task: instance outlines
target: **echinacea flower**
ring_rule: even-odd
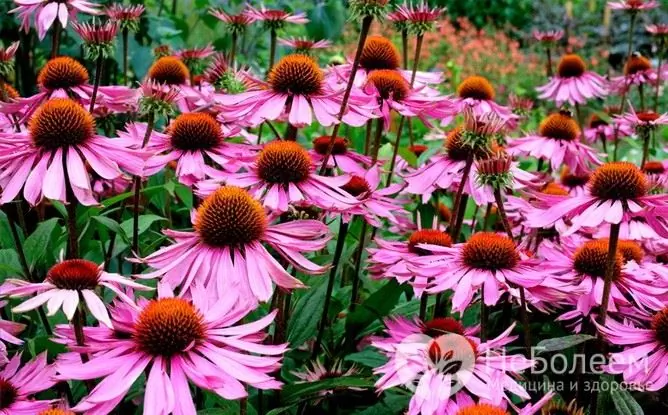
[[[148,71],[147,78],[152,81],[171,86],[181,87],[188,84],[190,76],[190,71],[181,58],[174,56],[165,56],[157,59],[151,66]]]
[[[209,13],[225,23],[228,31],[234,34],[238,35],[244,32],[248,26],[257,20],[257,18],[246,11],[238,14],[230,14],[220,9],[210,9]]]
[[[439,247],[452,247],[452,240],[448,234],[438,229],[418,229],[410,234],[405,240],[393,241],[376,238],[375,242],[378,248],[368,248],[369,255],[368,264],[368,269],[372,277],[378,279],[394,279],[401,284],[407,283],[411,285],[416,296],[420,297],[428,285],[429,277],[421,272],[420,263],[416,263],[418,259],[424,256],[432,258],[433,250]]]
[[[354,20],[361,20],[368,17],[374,18],[382,20],[386,13],[385,9],[389,1],[390,0],[350,0],[349,2],[350,18]]]
[[[544,272],[550,274],[549,280],[555,287],[571,293],[568,301],[579,315],[590,316],[592,311],[603,304],[603,289],[606,271],[609,246],[608,240],[604,239],[586,241],[576,247],[563,243],[558,247],[546,241],[540,253],[546,259],[541,267]],[[665,293],[665,288],[655,287],[654,276],[633,266],[629,266],[622,250],[618,249],[615,255],[608,312],[616,312],[620,307],[634,305],[643,308],[652,308],[661,303],[655,298]]]
[[[78,13],[97,15],[101,13],[98,4],[84,0],[62,0],[58,1],[44,0],[13,0],[17,6],[8,13],[17,13],[18,17],[21,21],[21,28],[27,33],[29,32],[31,19],[33,19],[38,32],[38,36],[40,40],[44,39],[48,30],[55,23],[67,27],[68,20],[76,21]]]
[[[74,31],[79,35],[83,42],[84,46],[84,50],[88,59],[96,60],[100,57],[107,58],[113,53],[113,45],[118,29],[118,25],[114,22],[108,21],[103,24],[95,22],[91,23],[78,23],[76,22],[72,24]]]
[[[57,383],[54,379],[56,373],[54,365],[47,364],[47,353],[44,352],[27,362],[21,368],[21,353],[16,354],[0,371],[0,414],[7,415],[37,414],[49,409],[55,401],[35,399],[34,395],[52,387]]]
[[[66,203],[75,201],[67,200],[66,189],[71,189],[73,195],[82,205],[97,205],[93,194],[88,168],[97,175],[106,179],[114,179],[126,173],[141,174],[146,156],[142,151],[129,149],[123,143],[97,135],[93,118],[79,103],[69,99],[53,98],[38,108],[32,117],[25,132],[0,134],[0,186],[2,190],[0,204],[11,202],[22,190],[25,200],[32,205],[37,205],[44,197]]]
[[[37,109],[40,105],[52,98],[70,98],[87,107],[89,106],[94,87],[89,84],[89,73],[81,63],[69,57],[64,56],[49,60],[40,71],[37,80],[39,92],[32,96],[18,99],[14,102],[0,104],[0,111],[7,114],[18,114],[24,119],[28,119]],[[106,107],[112,111],[121,112],[126,111],[129,104],[133,100],[135,93],[133,89],[122,86],[99,86],[97,94],[96,107]]]
[[[211,85],[216,89],[228,94],[236,94],[254,89],[259,89],[262,83],[254,79],[249,70],[243,68],[237,69],[231,67],[224,54],[220,53],[215,55],[210,64],[204,72],[203,81]]]
[[[326,366],[319,360],[316,360],[311,363],[310,367],[306,367],[303,371],[292,371],[291,373],[300,380],[294,383],[310,383],[335,378],[341,378],[353,376],[359,373],[358,369],[353,365],[346,369],[344,369],[342,360],[336,361]],[[328,396],[340,391],[345,390],[359,391],[364,389],[352,387],[347,388],[337,387],[336,388],[323,390],[317,393],[319,396],[324,397]],[[316,404],[320,402],[319,398],[312,403]]]
[[[338,122],[338,116],[344,91],[340,90],[335,91],[325,82],[323,72],[312,58],[301,54],[292,54],[284,57],[272,68],[264,88],[233,95],[225,95],[217,98],[221,114],[225,119],[242,121],[249,126],[257,126],[264,121],[285,118],[293,127],[302,127],[312,124],[314,114],[317,121],[324,126],[330,126]],[[376,105],[371,98],[360,92],[353,91],[342,119],[344,123],[354,126],[361,126],[370,118],[374,118]]]
[[[381,220],[384,219],[395,225],[402,223],[409,222],[408,212],[403,209],[401,199],[389,197],[400,192],[404,185],[401,184],[394,184],[383,188],[379,187],[381,184],[381,173],[379,167],[376,166],[371,168],[362,175],[351,175],[347,183],[340,187],[359,200],[359,204],[349,209],[342,213],[344,220],[351,220],[354,215],[361,217],[372,226],[377,228],[382,226]],[[409,199],[402,202],[408,203]]]
[[[246,188],[268,208],[277,213],[282,213],[287,211],[290,204],[297,204],[305,202],[326,210],[346,210],[359,204],[358,200],[340,188],[348,181],[347,176],[327,177],[316,174],[315,167],[308,152],[294,141],[271,141],[265,145],[247,167],[247,171],[238,173],[231,173],[220,171],[209,172],[210,180],[199,183],[197,194],[205,196],[212,192],[222,183]]]
[[[614,374],[621,374],[625,382],[651,392],[662,390],[668,383],[668,375],[662,362],[668,358],[668,308],[659,308],[653,315],[647,326],[637,326],[631,323],[624,323],[616,321],[612,318],[607,319],[604,325],[597,325],[598,329],[602,334],[606,341],[615,346],[621,347],[622,351],[611,353],[609,363],[603,368],[606,372]]]
[[[37,294],[14,308],[12,312],[23,313],[47,304],[48,315],[53,316],[61,307],[69,322],[73,319],[80,302],[84,302],[91,313],[97,320],[107,326],[112,327],[106,307],[96,290],[100,287],[108,288],[125,301],[133,302],[122,289],[127,288],[144,291],[152,289],[135,282],[118,274],[105,272],[101,266],[87,260],[79,259],[61,261],[49,269],[43,282],[39,283],[30,283],[23,280],[9,279],[0,291],[1,295],[13,298],[21,298]]]
[[[278,43],[295,49],[295,52],[298,53],[308,54],[315,49],[324,49],[329,48],[332,44],[332,42],[326,39],[316,41],[301,37],[302,38],[294,38],[283,39],[279,38]]]
[[[563,38],[564,32],[563,30],[552,30],[542,31],[535,28],[532,32],[533,38],[542,43],[553,44],[557,42]]]
[[[440,119],[450,114],[450,102],[442,96],[434,95],[428,96],[421,94],[406,81],[399,71],[380,69],[371,72],[368,76],[363,91],[370,96],[374,97],[378,101],[383,120],[384,129],[389,130],[391,123],[391,115],[392,109],[404,117],[418,117],[425,125],[430,126],[427,117]]]
[[[499,404],[492,404],[483,400],[476,403],[468,394],[461,392],[448,402],[443,415],[510,415],[508,406],[512,407],[513,411],[518,415],[532,415],[536,414],[543,415],[584,415],[584,413],[558,412],[550,412],[549,407],[551,400],[556,393],[550,391],[534,403],[529,403],[519,408],[511,402],[504,401]],[[555,405],[551,407],[555,410],[562,410],[561,406]],[[566,407],[564,406],[564,412]]]
[[[208,46],[185,49],[177,51],[174,56],[180,58],[183,62],[189,69],[191,73],[199,72],[201,68],[205,63],[204,61],[208,58],[214,55],[215,51],[212,45],[206,45]]]
[[[503,347],[515,340],[517,336],[509,336],[514,327],[513,325],[497,337],[486,342],[481,342],[459,323],[451,318],[436,319],[426,322],[397,317],[385,320],[387,337],[377,337],[372,340],[372,346],[376,348],[388,358],[388,362],[373,371],[381,376],[376,383],[376,388],[381,391],[398,386],[410,386],[414,388],[407,414],[414,415],[431,415],[442,414],[455,393],[460,389],[464,389],[472,395],[499,406],[510,399],[508,391],[522,399],[530,399],[529,395],[513,377],[533,365],[533,361],[518,355],[507,355]]]
[[[535,89],[540,93],[539,98],[554,101],[558,106],[566,102],[572,105],[579,104],[585,104],[589,99],[604,97],[607,93],[607,81],[601,76],[593,72],[587,70],[586,64],[580,56],[573,54],[567,54],[562,57],[558,65],[556,74],[547,84]]]
[[[655,130],[662,125],[668,125],[668,113],[660,114],[650,110],[636,112],[632,105],[630,107],[629,112],[616,116],[614,120],[620,131],[634,131],[640,133],[644,131],[650,131]]]
[[[0,77],[6,78],[13,72],[14,68],[14,57],[19,46],[20,42],[17,41],[12,43],[6,48],[0,48]]]
[[[608,1],[607,5],[610,9],[615,10],[623,10],[628,12],[635,13],[644,10],[648,10],[656,8],[659,6],[658,2],[654,0],[621,0],[617,1]]]
[[[17,345],[23,344],[23,340],[16,337],[25,328],[25,324],[18,323],[0,318],[0,340]],[[0,301],[0,308],[4,308],[8,303],[7,301]],[[4,288],[4,286],[0,286],[0,290]]]
[[[397,70],[408,83],[412,78],[412,71],[401,67],[401,57],[398,50],[391,40],[385,37],[376,35],[372,35],[367,37],[360,56],[359,67],[355,76],[355,85],[362,87],[367,83],[367,79],[370,74],[377,70]],[[415,75],[414,85],[419,92],[425,95],[438,94],[438,91],[429,87],[429,85],[436,85],[442,82],[444,78],[442,72],[431,72],[417,71]],[[345,85],[352,72],[352,61],[348,63],[331,67],[328,73],[328,82],[336,84]]]
[[[591,176],[591,171],[585,171],[577,173],[571,171],[567,167],[563,167],[560,174],[559,179],[560,184],[567,190],[567,194],[577,196],[585,194],[587,190],[587,185]]]
[[[591,166],[597,166],[603,163],[594,149],[584,144],[580,140],[582,134],[577,121],[566,110],[550,115],[541,122],[537,133],[519,138],[513,139],[508,143],[507,151],[512,154],[530,156],[548,161],[554,171],[563,165],[567,166],[570,170],[577,173],[590,170]]]
[[[188,383],[212,392],[226,400],[242,399],[248,395],[244,384],[260,389],[278,389],[282,384],[271,376],[279,367],[286,345],[262,345],[265,336],[262,331],[273,322],[275,312],[255,321],[239,324],[249,311],[247,304],[239,303],[230,290],[215,303],[202,286],[198,288],[191,301],[162,293],[159,298],[151,301],[140,299],[138,309],[123,303],[111,308],[113,329],[102,326],[83,328],[88,343],[84,346],[76,346],[71,328],[57,327],[58,340],[67,344],[74,353],[60,355],[56,365],[61,380],[86,380],[101,379],[97,386],[74,407],[72,411],[105,415],[117,408],[133,384],[146,369],[146,379],[144,395],[144,414],[156,413],[194,415],[196,410]],[[84,363],[80,361],[78,352],[87,353],[91,361]]]
[[[237,164],[237,158],[248,158],[253,156],[254,151],[245,144],[238,144],[224,141],[226,138],[237,133],[239,129],[224,132],[219,123],[210,115],[206,113],[182,113],[167,128],[166,134],[154,133],[145,147],[154,155],[146,161],[144,175],[150,176],[156,173],[173,161],[177,161],[176,176],[181,183],[191,186],[205,178],[207,169],[212,168],[206,164],[209,159],[218,166],[235,170],[239,168],[228,167]]]
[[[424,33],[432,31],[437,27],[437,23],[439,20],[445,9],[438,7],[430,7],[424,0],[416,5],[409,5],[405,3],[398,6],[395,13],[402,14],[405,18],[406,26],[409,31],[419,36],[424,35]]]
[[[247,5],[244,13],[252,17],[257,21],[261,21],[266,29],[273,30],[275,31],[283,28],[286,23],[301,24],[305,24],[309,22],[309,19],[307,18],[305,13],[291,13],[278,9],[268,9],[262,4],[259,9]]]
[[[142,115],[152,114],[155,116],[160,116],[167,117],[172,116],[175,112],[174,105],[180,97],[180,88],[174,86],[149,79],[147,79],[142,82],[139,89],[140,94],[138,102],[139,112]]]
[[[337,168],[345,173],[362,175],[371,165],[372,161],[371,157],[360,154],[350,148],[348,140],[342,137],[336,137],[334,143],[326,168],[331,169]],[[309,153],[314,164],[320,165],[324,159],[328,149],[330,140],[330,136],[322,136],[313,140],[313,149]]]
[[[539,261],[526,257],[509,237],[493,233],[477,232],[466,242],[439,249],[435,256],[423,261],[417,261],[423,274],[432,278],[427,291],[431,293],[438,293],[448,290],[453,290],[452,305],[453,310],[463,312],[472,300],[479,289],[487,306],[496,305],[504,291],[518,294],[512,290],[519,287],[530,288],[541,284],[546,277],[538,265]]]
[[[652,24],[646,26],[646,31],[652,35],[653,36],[666,39],[664,38],[668,37],[668,24]]]
[[[482,76],[473,75],[466,78],[458,85],[457,90],[456,97],[452,99],[453,107],[453,113],[448,117],[443,120],[442,124],[447,124],[457,115],[463,112],[468,107],[472,108],[475,115],[480,116],[490,113],[494,113],[499,117],[507,121],[516,117],[509,108],[496,103],[494,100],[496,93],[493,86],[488,79]]]
[[[657,73],[652,67],[651,61],[637,52],[630,56],[624,66],[623,75],[610,79],[610,90],[620,94],[628,91],[632,85],[640,86],[647,84],[652,85],[656,84],[658,78]]]
[[[175,242],[146,257],[143,261],[157,271],[138,276],[142,278],[162,277],[161,283],[180,289],[180,295],[191,295],[194,284],[203,284],[213,298],[222,298],[230,290],[240,297],[265,301],[271,297],[274,283],[284,289],[303,288],[302,282],[290,275],[269,252],[263,243],[268,245],[299,270],[311,274],[321,274],[328,268],[317,265],[303,256],[302,252],[313,252],[323,248],[328,240],[326,225],[316,220],[299,220],[278,224],[272,224],[261,204],[242,189],[230,186],[220,188],[207,197],[192,216],[193,232],[165,230],[167,236],[173,238]]]
[[[650,192],[655,193],[662,193],[668,186],[668,171],[666,168],[666,163],[659,161],[647,161],[642,165],[642,170],[646,175],[648,179],[650,187]]]
[[[140,19],[145,10],[145,6],[141,4],[135,4],[125,5],[121,3],[115,3],[105,9],[105,13],[111,21],[117,23],[122,31],[137,32],[139,28]]]
[[[590,179],[584,194],[569,197],[559,196],[544,196],[551,206],[545,210],[540,210],[529,216],[528,220],[530,227],[543,227],[554,223],[560,219],[568,220],[569,224],[562,234],[566,236],[572,234],[585,226],[595,228],[604,223],[619,224],[623,221],[628,221],[632,215],[647,215],[648,222],[654,229],[661,226],[651,218],[653,209],[668,206],[668,194],[648,195],[649,186],[646,177],[637,166],[627,162],[613,162],[604,164],[595,170]]]

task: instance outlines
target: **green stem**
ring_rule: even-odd
[[[276,46],[277,38],[277,34],[275,29],[271,29],[270,36],[270,49],[269,64],[267,72],[267,76],[268,76],[272,69],[274,65],[275,61]]]
[[[660,41],[660,45],[658,49],[658,56],[657,77],[657,81],[655,90],[654,105],[654,112],[658,112],[659,104],[660,93],[661,81],[662,81],[661,77],[662,73],[661,68],[663,56],[663,53],[665,53],[664,47],[665,43],[664,37],[662,36]]]
[[[345,114],[357,70],[358,70],[361,56],[373,18],[373,16],[365,16],[362,21],[362,26],[353,63],[346,88],[337,118],[339,122],[335,124],[330,139],[327,150],[323,159],[319,172],[320,175],[323,175],[325,171],[334,146],[335,140],[338,134],[343,116]]]
[[[366,242],[366,236],[368,227],[368,223],[362,218],[362,226],[360,232],[358,247],[356,254],[355,261],[355,270],[353,274],[350,310],[351,312],[355,310],[359,299],[359,289],[361,277],[360,273],[361,273],[362,258]]]
[[[605,324],[607,316],[607,312],[610,299],[610,295],[615,268],[618,243],[619,240],[620,224],[611,224],[610,227],[609,243],[607,261],[604,284],[603,295],[599,316],[599,324],[603,326]]]
[[[133,227],[132,246],[133,254],[138,257],[140,256],[139,247],[139,208],[141,192],[141,176],[135,176],[133,182],[134,186],[133,209]],[[155,113],[151,112],[148,115],[146,132],[142,144],[142,149],[145,148],[148,143],[151,134],[154,127],[155,117]],[[139,271],[139,266],[140,264],[136,262],[132,264],[132,270],[133,274],[137,274]]]
[[[337,272],[341,258],[344,246],[349,224],[344,222],[342,218],[339,227],[338,237],[335,249],[332,265],[330,272],[324,301],[323,310],[321,317],[315,342],[313,346],[312,355],[311,353],[313,359],[319,354],[328,320],[329,309]]]
[[[92,115],[93,112],[100,83],[102,72],[103,64],[102,66],[103,60],[103,55],[100,53],[96,61],[96,69],[94,82],[93,89],[90,102],[89,111]]]
[[[473,153],[470,151],[464,169],[462,178],[456,194],[451,217],[450,224],[451,236],[453,243],[457,242],[461,230],[460,219],[460,213],[463,221],[463,213],[466,208],[466,203],[462,203],[464,196],[463,194],[465,186],[473,164]]]
[[[61,26],[60,22],[57,18],[53,23],[52,32],[52,37],[51,56],[50,54],[51,60],[59,55],[60,40],[61,34]]]
[[[128,85],[129,81],[128,68],[128,60],[129,44],[128,40],[129,36],[129,31],[126,27],[122,32],[123,62],[123,73],[124,85]]]

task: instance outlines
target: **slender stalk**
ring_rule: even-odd
[[[277,33],[275,29],[271,29],[270,34],[270,48],[269,65],[267,71],[267,75],[270,75],[269,74],[273,68],[275,61],[276,46],[277,40]]]
[[[384,123],[382,117],[377,119],[376,120],[376,129],[374,139],[374,145],[372,149],[372,165],[376,163],[378,159],[378,155],[383,134],[384,128]]]
[[[428,304],[428,294],[424,291],[420,299],[420,303],[419,316],[420,320],[424,321],[426,317],[427,308]]]
[[[457,241],[461,230],[461,225],[458,226],[460,213],[463,213],[466,207],[466,203],[462,203],[464,188],[468,179],[473,163],[473,153],[470,151],[465,165],[462,178],[455,197],[450,223],[451,237],[454,244]]]
[[[369,154],[371,143],[371,139],[373,124],[373,120],[369,119],[366,124],[365,142],[364,155],[368,156]]]
[[[100,53],[96,61],[95,77],[94,82],[89,109],[89,112],[92,113],[93,112],[100,83],[103,67],[102,62],[103,64],[103,57]]]
[[[401,33],[402,39],[402,49],[403,67],[408,70],[408,30],[406,29],[402,29]]]
[[[341,124],[341,121],[346,110],[354,81],[359,65],[362,52],[373,18],[373,16],[365,16],[362,21],[362,26],[353,63],[340,109],[337,118],[339,122],[335,124],[326,153],[323,159],[319,172],[321,176],[325,171],[334,146],[335,141]]]
[[[393,155],[391,161],[387,179],[386,186],[390,186],[392,179],[395,165],[399,147],[399,144],[406,116],[402,116],[397,130],[396,138],[393,151]],[[417,38],[415,53],[413,63],[410,85],[411,89],[413,86],[415,81],[417,70],[418,65],[423,42],[423,35],[418,35]]]
[[[548,78],[551,78],[553,75],[553,67],[551,49],[548,45],[546,48],[547,63],[546,64],[546,73]]]
[[[609,245],[606,268],[603,292],[603,295],[599,318],[600,325],[604,325],[606,321],[612,283],[615,267],[615,263],[619,238],[620,224],[611,224],[609,239]]]
[[[368,227],[368,223],[363,220],[362,225],[360,232],[358,248],[356,253],[355,262],[355,270],[353,274],[350,310],[354,311],[356,307],[359,295],[360,276],[362,259],[366,242],[366,236]]]
[[[172,0],[172,15],[176,15],[177,7],[177,0]]]
[[[641,134],[643,141],[643,145],[642,160],[640,165],[641,169],[649,159],[650,137],[650,132],[647,128],[643,128]]]
[[[634,32],[637,13],[634,12],[630,14],[630,24],[628,34],[628,44],[626,62],[631,58],[633,50],[633,36]],[[619,129],[617,124],[614,131],[614,140],[613,161],[617,161],[618,156],[619,138]],[[619,113],[623,114],[626,103],[626,96],[627,92],[631,85],[625,87],[621,97],[621,100]]]
[[[284,137],[284,140],[289,141],[296,141],[297,137],[298,128],[293,125],[289,123],[288,123]]]
[[[486,231],[487,227],[488,227],[489,221],[491,214],[492,204],[490,203],[488,203],[486,209],[483,220],[482,231]]]
[[[243,398],[240,400],[239,415],[246,415],[247,413],[248,402],[248,398]]]
[[[640,101],[640,105],[641,111],[644,111],[645,109],[645,101],[644,86],[645,85],[641,84],[639,86],[638,84],[638,89]]]
[[[76,341],[78,346],[85,346],[85,337],[83,329],[85,325],[86,320],[86,316],[85,311],[83,307],[84,299],[79,291],[79,301],[80,303],[75,312],[72,322],[74,330]],[[83,364],[89,361],[88,355],[85,353],[80,354]]]
[[[655,91],[654,102],[654,112],[658,112],[659,104],[661,81],[662,82],[661,76],[662,76],[661,66],[663,62],[663,55],[665,51],[665,41],[663,35],[660,41],[660,45],[658,49],[658,57],[657,74],[657,78]]]
[[[128,60],[129,44],[128,40],[129,36],[129,31],[126,27],[122,32],[123,56],[123,75],[124,85],[128,85],[129,81],[128,68]]]
[[[236,31],[233,31],[231,36],[232,38],[232,42],[230,51],[229,62],[230,66],[233,67],[235,66],[236,49],[237,43],[237,35]]]
[[[59,54],[60,40],[62,28],[59,20],[57,19],[53,22],[52,35],[52,40],[51,53],[50,58],[52,59],[58,56]]]
[[[65,205],[67,213],[68,245],[67,243],[67,259],[74,259],[79,257],[77,222],[76,210],[78,202],[73,192],[71,185],[67,179],[69,177],[65,155],[62,159],[64,177],[66,178],[65,182],[66,188],[66,201]]]
[[[323,308],[323,311],[318,328],[316,340],[313,346],[312,357],[315,358],[320,351],[325,329],[327,324],[329,309],[337,272],[344,246],[349,224],[344,222],[342,218],[341,219],[336,246],[332,264],[330,271]]]
[[[139,208],[141,192],[141,176],[135,176],[133,180],[134,189],[133,208],[133,227],[132,248],[134,255],[140,256],[139,247]],[[148,143],[151,134],[154,127],[155,117],[155,113],[151,112],[148,115],[146,132],[142,144],[142,149],[145,148]],[[137,274],[139,271],[139,264],[135,262],[132,265],[132,270],[133,274]]]
[[[480,207],[478,204],[476,204],[474,210],[472,217],[471,228],[472,233],[475,233],[475,229],[477,224],[478,214]]]
[[[486,342],[487,338],[488,316],[488,309],[485,303],[484,288],[481,292],[481,296],[480,300],[481,304],[480,315],[480,338],[481,342]]]
[[[606,158],[608,158],[607,141],[606,135],[602,133],[602,134],[599,135],[604,153],[606,153]]]
[[[520,296],[520,313],[524,334],[524,341],[527,353],[527,357],[531,355],[531,336],[525,291],[524,287],[519,286]],[[514,240],[514,238],[510,224],[506,214],[501,189],[497,187],[494,190],[495,201],[497,205],[497,210],[507,235],[510,240]]]

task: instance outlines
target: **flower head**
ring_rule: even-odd
[[[365,69],[369,70],[386,69],[394,70],[400,67],[400,55],[397,49],[390,40],[382,36],[378,36],[374,35],[367,38],[360,56],[360,66]]]
[[[230,14],[220,9],[210,9],[209,13],[225,23],[227,31],[238,35],[244,32],[249,25],[257,20],[257,17],[245,11],[238,14]]]
[[[106,8],[105,13],[112,22],[116,22],[119,26],[121,30],[125,30],[133,32],[137,32],[139,29],[139,25],[141,16],[145,10],[145,5],[140,4],[125,5],[121,3],[115,3]]]
[[[198,73],[201,69],[201,67],[205,64],[204,60],[208,58],[214,54],[214,48],[210,45],[206,45],[208,46],[180,50],[175,53],[175,56],[180,58],[183,62],[188,68],[191,73]]]
[[[286,345],[263,345],[264,329],[274,320],[275,312],[256,321],[244,324],[236,324],[250,311],[246,304],[240,303],[229,293],[218,302],[212,301],[201,286],[191,300],[176,298],[166,290],[155,301],[140,300],[138,308],[120,303],[110,310],[114,328],[100,327],[84,328],[87,346],[76,346],[73,330],[62,326],[57,328],[58,341],[77,351],[88,353],[90,361],[83,364],[75,353],[61,355],[56,364],[61,380],[80,380],[101,378],[98,388],[93,389],[73,410],[77,412],[106,413],[121,402],[133,384],[147,368],[147,375],[143,404],[161,413],[194,413],[195,407],[188,385],[189,380],[199,388],[211,391],[226,400],[239,399],[247,396],[244,383],[260,389],[276,389],[282,385],[270,375],[279,368]]]
[[[571,104],[584,104],[588,99],[604,97],[607,93],[607,81],[602,77],[594,72],[588,71],[586,64],[582,58],[575,54],[567,54],[562,57],[558,65],[556,74],[546,85],[536,88],[541,99],[548,99],[556,102],[557,105],[567,102]]]
[[[654,0],[620,0],[618,1],[608,1],[607,5],[610,9],[615,10],[623,10],[632,13],[636,13],[640,11],[653,9],[659,6],[658,2]]]
[[[180,58],[173,56],[166,56],[157,59],[149,69],[148,72],[147,78],[155,82],[170,85],[186,85],[190,76],[190,72],[188,68]]]
[[[544,44],[554,44],[563,38],[564,32],[563,30],[555,30],[541,31],[535,28],[532,33],[534,38],[538,41]]]
[[[352,0],[349,2],[350,14],[350,18],[356,20],[361,20],[366,17],[371,17],[382,20],[386,13],[386,7],[388,3],[388,0]]]
[[[248,15],[253,17],[256,21],[261,21],[266,29],[275,31],[283,28],[286,23],[304,24],[309,22],[309,20],[304,13],[298,13],[294,14],[278,9],[266,9],[263,5],[258,9],[248,5],[245,11]]]
[[[294,48],[296,53],[310,54],[312,50],[317,49],[324,49],[328,48],[332,45],[331,41],[325,39],[316,41],[305,38],[294,38],[284,39],[279,38],[277,43]]]
[[[6,78],[13,72],[14,66],[14,62],[13,60],[20,43],[17,41],[12,43],[9,47],[4,48],[0,48],[0,76]]]
[[[647,32],[651,34],[651,35],[660,39],[665,40],[668,36],[668,24],[653,24],[646,26],[646,28]]]
[[[620,130],[622,129],[630,131],[634,131],[641,134],[655,130],[662,125],[668,125],[668,113],[664,114],[659,114],[650,110],[636,112],[632,105],[630,107],[629,112],[615,116],[614,122],[618,125]]]
[[[140,85],[141,95],[139,108],[141,114],[147,114],[151,113],[165,117],[172,115],[175,111],[174,104],[179,95],[179,91],[176,87],[153,80],[147,79]]]
[[[21,27],[27,34],[30,28],[31,16],[34,21],[38,34],[40,40],[44,39],[46,33],[57,20],[63,28],[67,26],[68,20],[77,21],[77,13],[83,13],[97,15],[101,13],[99,4],[84,0],[61,0],[57,1],[45,0],[14,0],[17,6],[9,13],[18,13],[18,16],[21,21]]]
[[[477,170],[478,174],[477,179],[481,185],[489,185],[496,189],[503,189],[509,187],[513,179],[510,171],[511,167],[512,159],[503,154],[498,154],[487,159],[479,160],[477,163]]]
[[[54,315],[61,307],[68,320],[72,320],[81,300],[84,301],[91,314],[99,321],[111,328],[111,323],[104,303],[96,291],[99,287],[105,287],[116,293],[125,301],[133,302],[125,293],[123,288],[146,291],[151,289],[119,275],[105,272],[101,266],[90,261],[79,259],[73,259],[60,262],[49,269],[43,283],[28,283],[22,280],[8,280],[9,287],[5,286],[2,290],[2,295],[6,295],[12,298],[20,298],[35,294],[36,296],[13,308],[14,312],[24,313],[47,303],[48,315]]]
[[[96,60],[100,57],[105,58],[109,57],[113,52],[113,44],[117,33],[118,27],[117,23],[108,20],[105,24],[95,22],[91,23],[73,23],[73,29],[81,38],[84,44],[84,48],[87,59]]]
[[[417,5],[410,5],[404,4],[397,7],[396,13],[404,16],[405,20],[397,19],[405,21],[406,26],[410,32],[420,36],[427,32],[433,31],[436,26],[436,22],[439,20],[445,9],[444,8],[436,7],[432,8],[423,0]]]
[[[16,354],[0,372],[0,413],[7,414],[37,414],[50,408],[55,401],[34,399],[34,395],[53,387],[56,382],[54,378],[56,374],[55,367],[47,363],[47,354],[44,352],[26,363],[21,368],[21,353]]]

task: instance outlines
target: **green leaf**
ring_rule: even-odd
[[[355,311],[349,314],[346,321],[346,329],[357,333],[362,329],[375,321],[384,318],[394,308],[405,288],[398,284],[395,280],[391,280],[381,288],[374,293],[365,301],[355,309]]]
[[[614,390],[611,390],[611,394],[612,400],[619,414],[620,415],[644,415],[644,411],[638,403],[633,397],[627,389],[614,388]],[[615,382],[616,386],[618,384]]]
[[[375,382],[371,379],[352,377],[340,377],[338,378],[332,378],[314,382],[289,384],[284,386],[282,393],[283,401],[287,403],[298,401],[300,398],[312,396],[317,394],[321,391],[330,389],[354,387],[359,388],[372,388]]]
[[[327,284],[327,278],[322,278],[319,286],[310,288],[308,292],[299,299],[296,305],[288,326],[288,341],[292,347],[298,347],[310,338],[316,335],[317,326],[322,314],[322,309],[326,292]]]
[[[37,265],[48,265],[55,257],[52,249],[53,245],[60,235],[61,228],[58,225],[59,218],[53,218],[40,223],[32,234],[25,240],[23,248],[26,256],[27,261],[32,270]]]
[[[153,223],[166,220],[166,219],[160,216],[152,214],[145,215],[140,215],[138,219],[138,225],[139,235],[140,235],[147,231]],[[121,223],[120,227],[122,231],[128,236],[133,234],[133,219],[131,218]]]
[[[537,346],[537,353],[539,354],[549,352],[564,350],[595,338],[590,335],[579,334],[577,335],[571,335],[563,337],[557,338],[548,339],[540,341]]]
[[[414,153],[407,148],[405,147],[400,147],[398,151],[399,156],[401,156],[409,165],[413,167],[417,167],[418,158],[417,157]]]
[[[94,220],[104,227],[115,233],[126,241],[129,241],[128,237],[126,233],[117,221],[105,216],[96,216],[92,218]]]
[[[6,249],[11,248],[15,248],[15,244],[12,235],[8,219],[4,212],[0,211],[0,248]]]
[[[22,274],[21,266],[18,255],[16,251],[12,249],[0,249],[0,279],[3,279],[7,277],[15,277]]]
[[[387,358],[377,351],[370,347],[366,347],[363,351],[347,355],[344,360],[353,362],[358,363],[371,368],[375,368],[384,364],[387,362]]]

